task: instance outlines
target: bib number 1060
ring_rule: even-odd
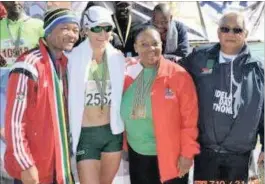
[[[92,94],[87,94],[86,97],[86,105],[89,106],[99,106],[101,103],[101,98],[100,93],[94,93]],[[110,98],[111,92],[107,93],[105,93],[103,100],[103,104],[105,105],[109,105],[111,104],[111,100]]]

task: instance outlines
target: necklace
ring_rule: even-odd
[[[102,61],[103,67],[102,77],[100,81],[99,77],[98,72],[93,72],[92,74],[94,79],[96,83],[97,88],[100,94],[100,99],[101,113],[103,113],[104,99],[106,91],[106,84],[107,84],[106,80],[108,73],[108,67],[106,59],[106,53],[104,53]]]
[[[130,15],[128,21],[128,22],[125,35],[125,38],[123,38],[123,35],[119,24],[117,18],[115,14],[114,16],[114,20],[116,23],[116,27],[118,32],[118,36],[120,37],[123,47],[125,48],[125,47],[128,37],[131,27],[131,19],[132,19]]]
[[[133,106],[131,114],[131,119],[142,119],[146,118],[146,106],[145,102],[146,98],[150,93],[153,82],[157,73],[157,68],[155,68],[152,73],[152,74],[146,81],[145,83],[144,78],[144,69],[142,70],[136,79],[136,88],[134,94],[133,102]]]

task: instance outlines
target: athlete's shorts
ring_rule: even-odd
[[[103,152],[117,152],[122,150],[122,144],[123,138],[122,134],[113,135],[111,131],[110,124],[94,127],[82,127],[79,143],[77,148],[77,152],[76,157],[77,162],[84,160],[93,159],[100,160],[102,151]]]

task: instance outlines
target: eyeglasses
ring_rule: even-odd
[[[95,33],[99,33],[103,31],[104,30],[106,32],[110,32],[112,30],[112,26],[95,26],[97,27],[92,27],[90,30]]]
[[[220,31],[223,33],[230,33],[228,32],[232,31],[232,33],[237,34],[241,34],[244,30],[241,28],[232,28],[224,27],[220,27]]]

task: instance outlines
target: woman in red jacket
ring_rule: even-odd
[[[134,47],[139,56],[129,61],[126,74],[125,83],[125,90],[122,102],[121,113],[126,129],[126,137],[128,145],[129,159],[129,165],[131,184],[157,184],[164,183],[168,184],[187,183],[189,170],[192,165],[194,155],[199,153],[199,145],[196,140],[198,134],[197,123],[198,115],[197,98],[195,88],[192,80],[188,73],[180,66],[167,60],[161,55],[162,47],[160,35],[155,28],[148,26],[140,29],[135,38]]]

